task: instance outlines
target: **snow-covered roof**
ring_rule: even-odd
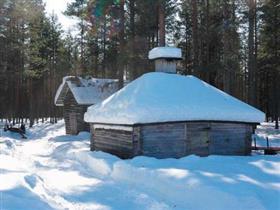
[[[198,120],[241,122],[256,123],[263,122],[265,118],[264,113],[253,107],[233,97],[193,76],[183,76],[174,74],[158,73],[155,72],[146,74],[132,82],[99,104],[89,107],[83,119],[87,122],[126,125],[131,125],[135,124],[180,121],[200,121]]]
[[[102,79],[90,78],[92,77],[84,78],[71,76],[67,76],[63,78],[63,82],[62,83],[59,87],[56,93],[55,97],[55,101],[54,101],[56,106],[63,106],[64,104],[64,100],[66,95],[69,90],[71,91],[77,103],[81,105],[90,105],[98,103],[102,101],[114,93],[118,90],[118,80],[108,79]]]
[[[162,58],[177,59],[182,59],[182,52],[180,48],[170,47],[155,47],[157,48],[153,48],[149,53],[148,59],[149,58],[151,60]]]

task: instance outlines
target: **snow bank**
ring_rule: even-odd
[[[249,122],[254,123],[263,122],[265,118],[264,113],[200,80],[193,76],[185,76],[162,73],[148,73],[135,80],[101,103],[88,108],[84,118],[86,122],[104,123],[113,124],[129,124],[162,122],[177,121],[194,121],[198,120],[227,121]]]
[[[63,78],[63,82],[62,83],[58,89],[55,96],[55,104],[58,106],[63,106],[63,102],[59,102],[63,99],[60,98],[64,98],[67,91],[62,91],[66,88],[69,88],[78,104],[85,105],[90,105],[95,104],[100,102],[114,93],[118,90],[118,80],[109,79],[105,79],[87,78],[87,79],[79,77],[68,76]]]
[[[0,160],[0,175],[1,209],[6,210],[16,210],[20,209],[29,210],[38,209],[42,210],[59,209],[102,210],[118,210],[122,209],[145,210],[169,210],[173,209],[204,210],[222,210],[251,209],[264,210],[279,209],[280,205],[279,201],[280,187],[280,156],[268,156],[258,155],[245,157],[241,156],[216,156],[204,157],[190,156],[179,159],[158,159],[147,157],[139,157],[129,160],[122,160],[112,155],[101,152],[89,152],[89,140],[90,134],[85,132],[81,133],[77,136],[63,135],[64,131],[63,122],[54,125],[46,124],[40,124],[28,131],[29,140],[16,140],[9,132],[5,133],[0,138],[1,147]],[[257,132],[261,131],[264,136],[267,125],[258,128]],[[280,131],[274,135],[275,139]]]
[[[153,48],[149,53],[148,59],[152,60],[160,58],[168,58],[181,59],[182,57],[182,52],[180,48],[170,47],[155,47],[157,48]]]
[[[274,128],[275,126],[275,124],[273,123],[269,123],[265,122],[258,126],[257,127],[255,134],[254,136],[253,134],[253,138],[255,138],[257,147],[258,146],[265,147],[267,146],[267,143],[266,138],[268,138],[269,142],[269,146],[274,147],[280,147],[280,131]],[[254,142],[253,143],[254,145]]]

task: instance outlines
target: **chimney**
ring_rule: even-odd
[[[170,47],[156,47],[149,52],[149,59],[155,61],[155,71],[158,72],[172,73],[176,74],[176,65],[177,61],[182,59],[182,53],[180,48]]]

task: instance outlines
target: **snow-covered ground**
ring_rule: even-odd
[[[267,146],[267,143],[266,138],[268,138],[269,146],[274,147],[280,147],[280,131],[275,129],[274,128],[275,124],[273,123],[268,123],[266,122],[257,127],[256,133],[257,134],[253,136],[256,138],[256,142],[257,146]]]
[[[139,157],[129,160],[122,160],[106,153],[89,151],[89,133],[81,133],[77,136],[64,135],[64,125],[62,121],[55,125],[45,124],[38,124],[28,132],[28,140],[23,140],[16,134],[2,133],[0,139],[0,210],[7,210],[62,209],[79,210],[86,209],[143,210],[147,209],[156,210],[174,209],[183,210],[220,210],[224,209],[231,210],[250,209],[259,210],[266,209],[273,210],[280,209],[280,155],[273,156],[255,155],[246,157],[224,156],[212,156],[203,158],[192,156],[179,159],[169,159],[161,160],[145,157]],[[272,130],[269,123],[258,128],[258,143],[261,143],[261,139],[266,135],[279,145],[279,133]]]

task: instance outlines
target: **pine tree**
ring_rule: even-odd
[[[278,129],[279,128],[278,119],[279,121],[280,99],[280,95],[279,93],[280,85],[279,81],[280,77],[280,59],[279,61],[280,43],[279,39],[280,35],[280,7],[277,3],[277,1],[271,0],[265,3],[261,8],[262,13],[261,18],[262,22],[263,22],[260,33],[260,44],[258,56],[259,67],[263,85],[261,87],[261,97],[263,100],[262,104],[263,108],[269,117],[272,117],[275,121],[275,128]]]
[[[78,43],[79,41],[79,52],[80,62],[78,70],[77,68],[78,74],[79,75],[87,74],[86,73],[87,69],[86,64],[86,60],[85,56],[86,52],[86,44],[87,24],[87,20],[86,22],[87,14],[87,10],[88,0],[76,0],[67,5],[67,9],[65,12],[66,15],[71,16],[77,17],[79,20],[78,26],[79,34]]]
[[[254,48],[255,38],[256,36],[254,28],[255,28],[256,10],[256,0],[250,0],[248,1],[249,15],[248,13],[249,25],[248,44],[248,102],[253,105],[257,104],[256,103],[256,92],[255,87],[256,77],[256,73],[255,64],[256,62],[254,54]]]

